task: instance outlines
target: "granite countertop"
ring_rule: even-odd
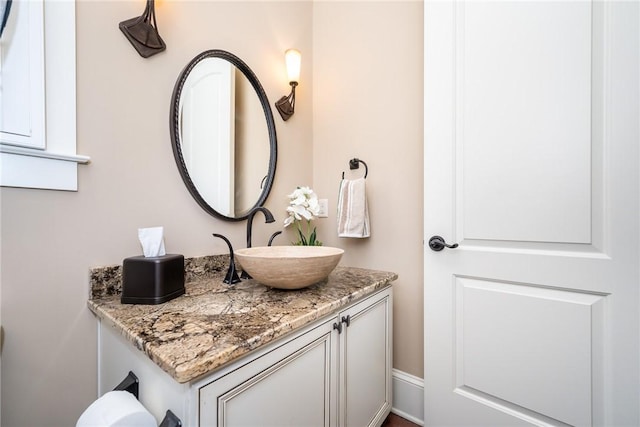
[[[252,280],[246,280],[232,286],[221,283],[228,265],[228,255],[185,259],[186,294],[163,304],[153,305],[120,304],[121,266],[95,268],[91,270],[91,296],[87,306],[103,321],[109,323],[137,348],[180,383],[186,383],[206,374],[290,332],[336,311],[354,301],[385,287],[398,277],[396,273],[338,266],[325,281],[300,290],[287,291],[269,288]]]

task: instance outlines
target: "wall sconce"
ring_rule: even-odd
[[[165,50],[166,46],[158,32],[155,14],[154,0],[147,0],[146,6],[142,15],[119,23],[119,27],[126,37],[141,56],[146,58]]]
[[[301,61],[301,53],[295,49],[288,49],[285,53],[285,59],[291,92],[288,96],[284,96],[277,101],[275,105],[283,120],[286,121],[294,114],[295,102],[295,89],[298,84],[300,75]]]

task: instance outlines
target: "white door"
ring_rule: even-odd
[[[640,426],[640,361],[639,180],[640,2],[535,1],[449,2],[425,1],[425,203],[425,305],[425,425],[480,426],[519,425]],[[440,235],[450,244],[459,242],[459,248],[432,251],[426,243],[433,235]]]
[[[234,130],[235,94],[235,66],[228,61],[218,58],[205,58],[192,69],[184,85],[181,101],[181,126],[183,157],[190,176],[203,199],[218,212],[229,217],[235,216],[234,200],[235,140]]]

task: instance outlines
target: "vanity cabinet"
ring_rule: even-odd
[[[380,426],[391,409],[391,318],[392,296],[390,287],[314,325],[310,330],[291,338],[278,348],[254,358],[239,368],[199,388],[199,417],[201,426],[233,427],[252,426]]]
[[[182,384],[175,381],[148,358],[111,329],[101,324],[101,340],[100,357],[101,389],[116,384],[130,369],[140,378],[140,400],[158,420],[162,419],[165,410],[170,409],[188,426],[236,427],[241,426],[304,426],[351,427],[380,426],[391,409],[392,329],[392,287],[388,286],[344,308],[338,312],[311,323],[272,343],[258,349],[197,380]]]

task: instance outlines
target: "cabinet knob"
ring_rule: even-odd
[[[350,315],[346,315],[348,316],[342,316],[341,321],[346,324],[347,327],[351,326],[350,325]]]
[[[342,323],[338,323],[336,321],[333,325],[333,329],[338,330],[338,333],[341,334],[342,330]]]

